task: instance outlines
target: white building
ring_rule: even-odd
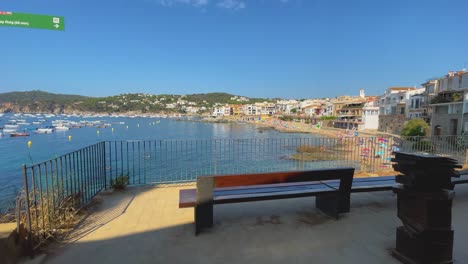
[[[377,101],[371,101],[366,103],[365,102],[362,113],[362,122],[364,123],[363,128],[366,129],[376,130],[378,129],[379,121],[379,107],[377,103]]]
[[[212,115],[213,116],[217,117],[218,116],[224,116],[225,114],[225,107],[223,106],[215,106],[213,110]]]
[[[245,115],[256,115],[257,113],[257,108],[255,104],[247,104],[243,106],[243,111]]]
[[[296,100],[281,100],[276,102],[276,112],[284,114],[291,114],[291,110],[294,109],[298,108],[298,106],[299,102]]]
[[[432,81],[436,84],[436,93],[430,100],[429,105],[432,114],[431,121],[432,135],[459,135],[468,132],[468,72],[464,71],[456,72],[452,71],[443,77]]]
[[[424,105],[426,99],[425,94],[421,93],[419,94],[415,94],[411,96],[410,97],[408,112],[407,111],[406,115],[408,119],[418,118],[422,118],[426,112]]]

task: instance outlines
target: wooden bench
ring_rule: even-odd
[[[337,218],[339,214],[349,212],[350,208],[350,195],[354,172],[354,168],[340,168],[338,169],[329,169],[305,171],[249,174],[235,175],[223,175],[201,176],[197,177],[197,184],[196,189],[186,189],[180,190],[179,199],[179,208],[195,207],[195,234],[197,235],[202,229],[212,227],[213,223],[213,204],[221,204],[245,202],[316,196],[316,207],[328,215]],[[336,180],[332,186],[327,183],[331,180]]]
[[[374,177],[358,178],[353,179],[352,187],[351,192],[354,193],[364,192],[385,191],[391,191],[395,185],[399,185],[395,181],[396,176],[382,176],[378,177]],[[454,186],[460,184],[464,184],[468,183],[468,174],[462,174],[456,178],[452,178],[452,182]],[[336,186],[339,184],[337,181],[328,182],[328,185],[332,186]]]

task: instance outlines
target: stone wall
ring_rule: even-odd
[[[455,134],[460,134],[462,130],[462,125],[461,115],[459,114],[449,114],[435,113],[437,114],[433,114],[431,121],[431,127],[432,135],[451,135],[453,134],[451,130],[450,124],[452,119],[456,119],[457,121],[457,133]]]
[[[395,134],[401,134],[401,132],[404,128],[406,119],[404,114],[399,114],[397,115],[379,115],[379,122],[378,131],[383,132]]]

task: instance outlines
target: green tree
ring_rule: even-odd
[[[413,119],[409,121],[403,129],[401,135],[404,136],[425,136],[428,125],[423,119],[417,118],[419,119]]]

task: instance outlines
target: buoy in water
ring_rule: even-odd
[[[128,129],[129,128],[127,124],[126,129]]]
[[[100,132],[101,131],[97,130],[97,134],[100,134]]]
[[[28,148],[31,148],[32,146],[32,141],[28,141],[27,144]]]
[[[70,134],[68,137],[69,142],[70,141],[72,140],[72,136]]]
[[[114,128],[112,128],[111,131],[114,132]]]

